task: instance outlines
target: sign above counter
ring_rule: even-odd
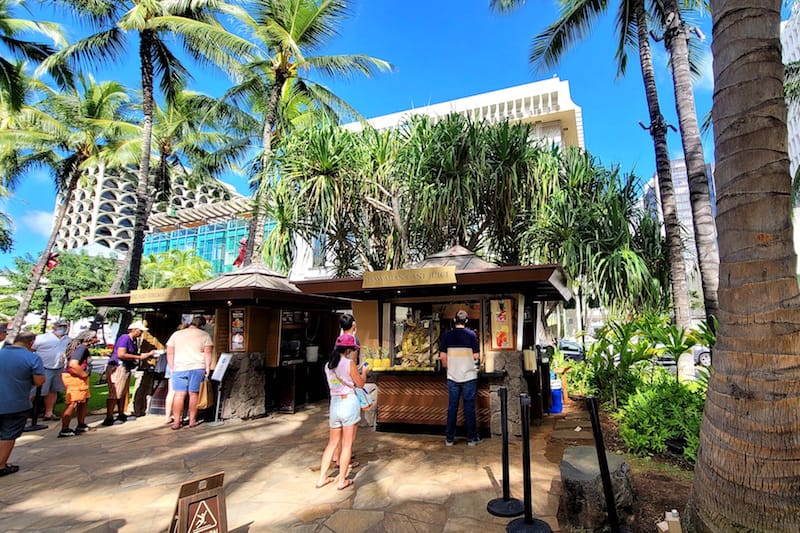
[[[385,271],[365,272],[363,276],[362,288],[367,289],[401,287],[431,285],[456,284],[456,266],[443,266],[441,267],[433,267],[414,269],[408,269]]]

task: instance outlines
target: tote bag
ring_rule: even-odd
[[[354,387],[355,392],[357,397],[359,401],[361,411],[365,411],[370,409],[374,405],[372,399],[369,393],[362,387]]]
[[[197,407],[199,410],[206,409],[211,406],[211,399],[210,382],[208,379],[204,379],[201,383],[200,388],[198,395],[198,402]]]

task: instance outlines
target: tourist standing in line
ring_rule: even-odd
[[[341,330],[340,335],[350,334],[355,338],[355,342],[360,346],[360,341],[356,336],[357,326],[356,321],[353,315],[349,313],[343,313],[340,318],[340,326]],[[351,449],[351,458],[348,468],[355,468],[360,465],[355,456],[355,454]],[[333,463],[338,466],[338,458],[340,454],[340,447],[337,447],[333,454]],[[354,443],[357,436],[358,425],[356,425],[354,430],[353,441]],[[359,356],[356,357],[356,363],[360,369],[359,352]]]
[[[167,342],[167,362],[172,372],[170,381],[174,392],[174,396],[172,404],[173,422],[171,428],[175,430],[180,429],[182,412],[187,393],[189,398],[189,428],[195,427],[199,424],[197,420],[198,408],[198,395],[202,381],[209,376],[211,364],[211,352],[213,343],[209,334],[202,329],[205,324],[205,319],[201,316],[195,316],[187,328],[174,332]]]
[[[91,430],[86,423],[90,393],[89,379],[91,374],[90,352],[89,348],[98,342],[95,330],[85,330],[80,333],[68,344],[65,352],[68,361],[66,370],[62,374],[62,380],[66,389],[65,408],[61,416],[62,429],[57,437],[61,438],[72,437]],[[73,431],[69,426],[74,413],[77,417],[78,425]]]
[[[464,418],[467,428],[468,446],[476,446],[480,441],[477,430],[475,403],[477,392],[477,372],[480,355],[480,351],[477,335],[466,327],[468,316],[467,311],[460,310],[455,315],[454,328],[443,335],[440,340],[440,358],[447,371],[448,398],[449,396],[446,430],[446,446],[453,446],[455,439],[456,425],[459,403],[463,397]]]
[[[16,337],[13,344],[4,346],[0,351],[0,477],[18,472],[19,467],[7,463],[17,439],[22,433],[32,406],[29,396],[30,389],[44,384],[46,379],[44,367],[41,360],[32,350],[36,335],[29,332],[20,332]]]
[[[129,392],[130,380],[130,373],[138,361],[153,356],[154,350],[140,355],[136,341],[147,328],[141,321],[135,321],[128,326],[128,333],[119,336],[109,359],[106,370],[106,375],[108,383],[108,395],[106,405],[107,415],[101,425],[110,426],[115,423],[114,415],[115,407],[118,414],[116,422],[122,423],[126,422],[125,408]]]
[[[65,364],[64,352],[71,339],[67,336],[69,323],[63,320],[57,320],[52,327],[52,331],[37,336],[33,345],[33,349],[41,359],[44,367],[46,380],[42,387],[41,394],[44,399],[44,412],[43,421],[57,420],[53,410],[57,400],[57,392],[65,390],[61,377]],[[31,396],[35,396],[35,390],[31,390]]]
[[[319,479],[315,487],[319,488],[337,480],[337,489],[342,490],[352,485],[353,481],[347,478],[349,468],[340,467],[338,477],[334,478],[327,475],[335,450],[340,449],[339,465],[349,465],[352,447],[355,436],[355,429],[361,418],[359,402],[355,393],[355,387],[364,387],[365,377],[360,373],[356,362],[361,348],[352,334],[343,334],[337,338],[334,350],[324,368],[331,396],[329,418],[329,441],[323,453]]]

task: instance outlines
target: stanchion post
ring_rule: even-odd
[[[23,431],[27,432],[32,431],[36,431],[40,430],[47,429],[47,425],[38,423],[38,414],[41,403],[41,386],[37,386],[36,388],[31,415],[31,424],[24,427]]]
[[[487,511],[494,516],[507,517],[512,517],[521,515],[524,511],[523,502],[516,498],[511,498],[510,494],[509,451],[508,426],[507,413],[507,387],[500,387],[497,392],[500,400],[501,414],[502,450],[503,486],[503,494],[502,498],[496,498],[488,502],[487,507]]]
[[[620,527],[609,469],[607,460],[599,417],[597,400],[595,396],[590,396],[585,399],[590,415],[597,454],[599,467],[603,486],[610,528],[612,533],[620,533]]]
[[[552,533],[552,529],[547,522],[533,517],[532,506],[531,472],[530,455],[530,419],[531,399],[528,394],[522,393],[520,396],[520,414],[522,419],[523,457],[524,507],[525,515],[510,522],[507,526],[506,531],[510,533],[516,533],[520,532],[531,533]]]

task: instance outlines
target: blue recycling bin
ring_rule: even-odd
[[[550,414],[560,414],[563,410],[563,405],[562,384],[560,379],[553,375],[550,380],[551,398]]]

